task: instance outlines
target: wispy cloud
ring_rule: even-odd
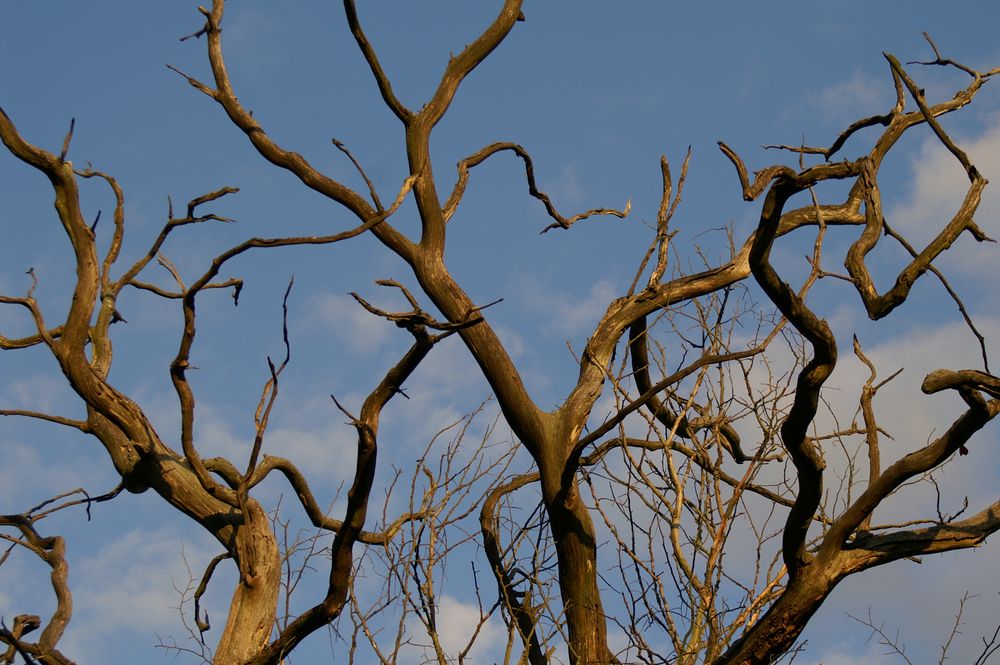
[[[346,425],[342,425],[314,430],[283,428],[275,429],[267,434],[265,442],[267,452],[290,459],[311,478],[322,478],[326,481],[336,482],[352,478],[357,446],[356,434],[353,428]]]
[[[117,480],[102,454],[91,456],[76,456],[72,464],[53,464],[52,452],[56,446],[37,443],[26,443],[8,435],[3,442],[4,463],[0,466],[0,505],[5,513],[14,513],[26,510],[41,501],[56,495],[82,486],[90,492],[103,492],[111,489]]]
[[[521,300],[527,308],[533,311],[546,313],[543,330],[548,333],[563,336],[588,335],[604,313],[608,305],[617,295],[611,283],[605,280],[594,283],[586,295],[573,294],[563,291],[539,289],[536,284],[523,283]]]
[[[74,566],[71,574],[74,590],[75,607],[73,621],[61,646],[69,653],[85,662],[98,662],[106,651],[107,645],[120,638],[123,632],[145,635],[149,643],[154,642],[156,635],[174,635],[180,642],[185,639],[177,608],[181,599],[180,590],[186,588],[193,575],[198,576],[206,562],[217,553],[208,536],[193,541],[191,533],[182,539],[174,529],[164,527],[156,530],[135,529],[108,543],[98,551]],[[210,594],[205,603],[211,612],[213,599]],[[218,616],[220,610],[215,607],[212,616]]]
[[[474,635],[480,622],[480,609],[476,604],[463,602],[448,594],[444,594],[438,599],[436,620],[438,638],[445,653],[457,662],[458,654],[466,648]],[[505,632],[495,618],[488,621],[481,627],[473,645],[464,661],[470,665],[483,665],[497,661],[503,655],[495,652],[505,641]],[[408,630],[418,636],[414,639],[418,643],[427,641],[424,627],[415,619],[409,622]]]
[[[956,159],[935,136],[928,136],[912,159],[910,185],[907,195],[889,207],[887,217],[897,230],[910,238],[912,243],[922,247],[948,223],[960,206],[969,188],[969,179]],[[985,131],[977,136],[965,138],[958,136],[953,137],[966,151],[972,161],[984,176],[993,182],[1000,182],[1000,115],[996,115]],[[974,272],[996,263],[996,245],[971,242],[971,239],[960,238],[961,255],[951,252],[944,254],[941,262],[950,269]],[[984,192],[976,218],[982,229],[991,237],[1000,237],[1000,190],[990,184]]]
[[[564,213],[571,208],[584,204],[585,190],[578,175],[576,164],[571,162],[564,167],[558,177],[542,182],[541,187],[551,198],[556,207]]]
[[[857,69],[847,79],[809,93],[805,100],[805,106],[810,109],[819,111],[829,122],[842,124],[854,121],[859,116],[883,113],[892,106],[892,87],[888,77],[881,78]]]
[[[309,321],[319,330],[331,333],[347,345],[348,349],[355,353],[372,353],[388,340],[394,329],[391,324],[365,310],[351,296],[336,294],[324,294],[316,297],[311,304]]]
[[[25,375],[6,384],[5,389],[1,394],[3,401],[8,408],[18,408],[44,412],[61,415],[72,415],[68,413],[59,413],[59,409],[81,411],[79,406],[74,403],[72,392],[61,376],[42,373]]]

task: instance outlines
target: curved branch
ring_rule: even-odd
[[[39,657],[47,657],[52,654],[51,662],[64,663],[71,662],[56,650],[56,645],[61,638],[72,616],[72,597],[68,582],[69,569],[65,557],[65,540],[60,536],[41,537],[33,525],[35,520],[29,513],[19,515],[0,515],[0,526],[14,526],[21,534],[23,538],[14,541],[34,553],[51,569],[50,578],[52,588],[56,598],[56,606],[35,644],[20,642],[20,648]]]
[[[949,248],[964,231],[968,231],[980,242],[990,240],[976,225],[973,218],[987,182],[965,154],[950,138],[935,118],[968,104],[985,79],[977,74],[971,84],[948,101],[932,106],[927,106],[922,90],[918,88],[893,55],[884,54],[891,66],[895,76],[902,81],[919,108],[919,112],[896,116],[889,128],[864,161],[860,182],[865,202],[865,229],[849,250],[845,259],[845,267],[853,280],[870,318],[876,320],[886,316],[903,302],[914,284],[931,266],[936,257]],[[962,166],[970,181],[970,186],[962,203],[950,221],[898,275],[893,286],[883,294],[878,294],[864,260],[867,254],[874,248],[882,234],[884,223],[881,199],[877,181],[878,168],[886,153],[907,128],[926,122],[944,146],[952,153]]]
[[[184,292],[179,292],[169,291],[156,285],[133,279],[127,284],[137,289],[147,291],[164,298],[178,300],[184,298]],[[232,278],[223,282],[209,283],[202,287],[202,290],[233,288],[233,299],[238,302],[238,298],[244,283],[242,279]]]
[[[799,372],[793,405],[781,427],[782,440],[792,459],[797,471],[798,489],[794,505],[789,512],[783,534],[783,555],[790,579],[794,580],[810,557],[805,548],[809,528],[822,498],[822,478],[825,465],[818,448],[808,435],[808,430],[817,411],[820,389],[833,370],[837,357],[836,341],[827,323],[815,315],[804,302],[778,275],[769,262],[770,251],[776,236],[783,206],[790,196],[812,184],[806,176],[807,171],[799,175],[784,173],[778,176],[765,198],[757,234],[750,252],[750,267],[757,282],[783,315],[813,345],[813,359]]]
[[[516,583],[512,578],[509,570],[505,563],[498,530],[499,522],[496,512],[498,503],[504,496],[540,479],[540,474],[536,472],[518,476],[498,486],[487,494],[480,511],[480,529],[483,536],[483,547],[496,582],[500,599],[516,625],[517,631],[526,650],[527,662],[531,665],[544,665],[549,662],[542,650],[536,628],[539,610],[532,605],[530,594],[526,592],[519,592],[515,589]]]
[[[216,88],[212,89],[193,78],[183,74],[190,84],[220,104],[234,124],[244,132],[252,144],[265,159],[299,178],[304,185],[344,206],[364,223],[372,220],[377,214],[361,195],[337,181],[321,173],[301,155],[283,148],[273,141],[260,124],[239,102],[232,87],[222,53],[221,36],[221,23],[224,11],[224,0],[213,0],[212,11],[203,10],[206,21],[204,28],[196,34],[205,34],[208,42],[208,55],[215,82]],[[403,235],[387,224],[374,224],[369,227],[377,238],[405,260],[411,261],[413,257],[413,244]]]
[[[749,202],[754,200],[762,193],[769,183],[780,174],[788,172],[788,167],[777,165],[771,166],[756,172],[754,182],[750,184],[747,169],[742,159],[723,141],[718,141],[717,144],[726,157],[730,159],[736,169],[741,186],[744,200]]]
[[[110,269],[119,256],[124,236],[124,195],[116,179],[106,173],[89,168],[81,171],[76,171],[77,175],[86,178],[99,177],[108,183],[115,197],[115,208],[113,216],[114,229],[111,242],[102,264],[101,275],[101,284],[103,289],[107,290],[110,285]],[[92,232],[96,230],[97,220],[91,227]]]
[[[963,302],[940,270],[931,263],[928,270],[937,277],[948,294],[955,303],[967,326],[978,341],[985,371],[989,372],[989,362],[985,337],[977,328]],[[883,230],[885,234],[895,240],[914,258],[919,255],[907,240],[893,229],[887,222],[883,221]],[[986,239],[992,242],[991,238]]]
[[[883,500],[908,480],[937,467],[967,444],[973,435],[1000,412],[1000,400],[994,399],[987,402],[976,394],[979,400],[970,399],[974,404],[955,421],[943,435],[918,450],[903,457],[888,467],[855,501],[834,523],[823,539],[821,552],[829,556],[842,548],[849,537]],[[943,382],[962,391],[968,390],[967,384],[955,382],[946,374]],[[941,389],[932,377],[947,370],[940,370],[928,376],[932,388]]]
[[[62,336],[67,346],[73,349],[82,349],[90,334],[90,325],[98,288],[98,268],[93,233],[84,220],[79,201],[79,191],[72,164],[48,152],[29,143],[22,138],[6,113],[0,107],[0,138],[14,156],[45,174],[52,184],[55,195],[55,206],[60,220],[73,248],[78,276]],[[39,323],[41,313],[33,310],[39,332],[44,338],[47,327]]]
[[[995,398],[1000,397],[1000,378],[978,370],[956,370],[938,369],[927,375],[921,385],[921,390],[926,394],[932,394],[949,389],[955,389],[960,390],[964,388],[985,392]]]
[[[195,624],[199,631],[199,634],[203,634],[211,628],[207,612],[202,620],[201,616],[200,605],[202,597],[206,593],[208,585],[214,572],[221,561],[233,558],[231,552],[224,552],[216,556],[209,562],[193,595],[193,609]]]
[[[62,335],[65,331],[65,326],[60,326],[54,329],[48,329],[41,311],[38,306],[37,302],[32,295],[34,288],[34,284],[37,284],[33,269],[29,269],[28,274],[32,276],[33,284],[27,297],[12,297],[0,295],[0,304],[9,304],[18,305],[28,310],[38,331],[38,334],[18,339],[11,339],[0,337],[0,348],[8,349],[21,348],[27,348],[44,342],[50,349],[54,348],[55,338],[51,335],[51,331],[59,331]]]
[[[475,69],[504,39],[517,21],[523,19],[521,11],[522,0],[505,0],[497,17],[485,31],[475,40],[469,44],[456,56],[451,57],[433,96],[420,112],[415,120],[424,125],[427,133],[444,115],[451,103],[463,79]]]
[[[1000,530],[1000,500],[966,520],[935,525],[926,528],[875,535],[866,535],[856,539],[845,547],[845,567],[849,574],[904,558],[977,547],[991,535]]]
[[[8,338],[0,335],[0,349],[9,350],[28,348],[44,343],[47,343],[46,339],[57,340],[63,333],[65,327],[61,325],[41,333],[20,338]]]
[[[838,136],[828,148],[814,148],[802,146],[774,145],[764,145],[764,149],[778,149],[785,150],[800,154],[818,154],[823,156],[827,161],[842,148],[848,139],[860,130],[879,125],[888,127],[897,116],[903,112],[905,105],[903,83],[895,69],[890,68],[893,78],[896,95],[895,106],[885,114],[873,115],[854,122]]]
[[[366,518],[368,501],[375,474],[378,423],[382,409],[394,395],[399,394],[402,385],[431,349],[436,341],[421,327],[414,327],[409,330],[417,340],[399,362],[388,371],[382,381],[367,397],[362,407],[360,417],[353,422],[358,434],[358,454],[354,480],[349,491],[345,519],[338,527],[330,552],[331,561],[328,586],[323,600],[297,617],[284,628],[273,642],[251,659],[250,663],[269,663],[289,652],[307,636],[339,616],[347,599],[353,571],[353,546],[360,538]],[[311,513],[308,503],[315,505],[315,500],[305,501],[303,490],[308,490],[301,475],[294,466],[287,464],[281,469],[289,479],[307,510]],[[265,457],[257,472],[266,474],[269,461],[275,458]],[[405,522],[398,520],[391,528],[397,529]],[[256,477],[247,481],[248,488],[254,484]],[[318,516],[314,513],[309,516],[315,523]]]
[[[644,395],[650,394],[644,405],[651,414],[666,428],[682,438],[691,439],[702,429],[717,425],[720,436],[720,440],[737,463],[741,464],[748,460],[741,448],[739,435],[729,423],[720,419],[717,423],[708,419],[703,422],[691,423],[684,414],[679,417],[668,408],[659,398],[653,388],[649,375],[646,317],[642,316],[631,327],[629,335],[629,346],[633,378],[640,393]]]
[[[463,197],[468,182],[470,169],[480,164],[493,155],[503,151],[511,151],[523,161],[529,194],[543,203],[548,215],[555,220],[554,224],[544,228],[541,233],[556,227],[566,229],[576,222],[596,215],[607,215],[623,218],[627,216],[631,208],[631,200],[627,201],[624,209],[620,211],[606,208],[592,209],[565,219],[557,210],[548,195],[538,189],[535,179],[533,162],[529,154],[521,145],[509,142],[496,142],[458,162],[458,178],[452,192],[443,207],[442,213],[445,223],[452,217]]]

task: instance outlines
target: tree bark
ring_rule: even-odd
[[[267,645],[274,625],[281,578],[281,563],[279,550],[267,515],[256,501],[249,499],[243,512],[245,522],[236,532],[236,548],[240,553],[239,567],[243,573],[233,595],[226,624],[216,650],[212,665],[227,665],[244,663]]]
[[[789,583],[789,587],[758,621],[743,634],[713,665],[756,665],[774,662],[777,658],[791,649],[813,614],[817,611],[842,577],[825,575],[822,567],[814,565],[812,570],[805,569],[796,580]]]
[[[543,495],[557,554],[559,584],[568,634],[569,661],[571,665],[605,665],[618,662],[607,646],[606,619],[597,582],[597,554],[595,528],[588,509],[581,500],[575,473],[567,481],[557,484],[546,481],[543,473]]]

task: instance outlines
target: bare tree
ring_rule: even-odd
[[[223,59],[223,0],[214,0],[194,38],[205,41],[213,79],[209,83],[175,70],[223,111],[262,157],[357,219],[351,229],[328,235],[253,237],[218,254],[199,275],[185,277],[161,252],[178,228],[228,219],[208,209],[237,191],[229,186],[192,199],[179,216],[174,210],[141,258],[129,265],[119,263],[126,229],[124,194],[113,176],[68,162],[73,126],[58,153],[35,146],[0,111],[0,136],[11,154],[49,178],[77,276],[66,312],[42,311],[31,286],[23,296],[0,295],[0,302],[27,311],[36,332],[23,338],[0,337],[3,350],[46,347],[86,411],[80,419],[24,409],[0,411],[72,428],[100,442],[128,492],[152,491],[215,537],[222,551],[201,577],[193,608],[199,639],[211,628],[196,603],[217,566],[230,558],[239,571],[227,617],[214,646],[213,663],[280,663],[310,634],[333,625],[353,661],[359,641],[367,642],[381,662],[394,663],[406,647],[420,647],[430,662],[463,662],[482,627],[499,616],[508,628],[505,662],[551,663],[563,647],[570,663],[658,662],[767,663],[791,651],[810,618],[844,577],[897,560],[976,546],[1000,528],[1000,502],[976,507],[970,517],[936,515],[900,526],[874,522],[874,511],[909,481],[925,477],[972,443],[974,437],[1000,410],[1000,379],[990,374],[982,335],[984,368],[933,371],[921,385],[926,394],[955,390],[967,405],[940,435],[901,458],[884,462],[874,400],[882,382],[857,341],[854,354],[871,369],[852,425],[827,427],[823,386],[838,362],[837,343],[827,322],[808,304],[808,291],[821,278],[839,278],[858,294],[869,318],[878,321],[908,300],[913,285],[929,271],[951,289],[934,263],[963,233],[989,240],[973,219],[986,181],[938,120],[963,108],[999,69],[979,71],[938,54],[923,65],[958,71],[966,83],[945,101],[932,101],[897,58],[886,55],[896,100],[886,113],[856,120],[826,147],[775,145],[795,163],[767,165],[752,176],[738,153],[722,142],[744,200],[759,204],[759,225],[748,238],[730,238],[730,259],[684,273],[670,264],[673,216],[681,200],[688,160],[677,178],[662,159],[662,195],[650,245],[638,253],[632,288],[610,301],[578,357],[579,374],[557,407],[547,411],[529,394],[516,363],[489,321],[489,303],[476,302],[451,274],[445,259],[449,223],[456,217],[474,168],[505,152],[522,160],[528,190],[553,221],[542,231],[565,231],[594,215],[628,216],[630,205],[564,215],[536,183],[533,159],[518,143],[495,142],[459,161],[453,184],[434,172],[429,142],[463,82],[524,18],[519,0],[506,0],[491,24],[448,62],[435,91],[418,111],[402,103],[361,25],[353,0],[343,2],[348,24],[386,105],[404,129],[408,174],[386,206],[355,156],[335,141],[369,188],[358,192],[280,144],[239,100]],[[204,458],[194,429],[196,399],[189,378],[199,305],[215,290],[228,290],[237,302],[243,281],[218,277],[231,258],[271,248],[342,243],[366,233],[409,266],[421,292],[384,280],[407,304],[407,311],[387,311],[354,294],[359,306],[407,331],[413,344],[370,391],[357,414],[337,402],[358,433],[356,468],[341,517],[328,516],[295,461],[261,453],[291,349],[286,324],[283,359],[271,361],[254,417],[256,433],[246,459]],[[410,476],[408,510],[370,517],[381,413],[436,344],[449,337],[459,338],[477,364],[515,441],[508,447],[441,434]],[[184,324],[169,372],[179,403],[180,441],[164,442],[141,407],[110,380],[118,298],[130,287],[179,304]],[[966,198],[925,247],[915,248],[885,219],[878,177],[886,156],[906,133],[928,127],[969,176]],[[60,538],[38,534],[39,508],[0,518],[6,540],[41,557],[51,568],[59,609],[48,621],[20,614],[0,638],[9,647],[4,659],[68,663],[56,646],[72,612]],[[294,614],[280,597],[296,587],[287,562],[305,541],[277,537],[283,528],[253,493],[270,476],[282,477],[315,530],[304,566],[323,566],[326,583]],[[449,655],[439,639],[437,600],[445,562],[472,558],[481,615],[462,653]],[[815,232],[809,275],[795,288],[783,278],[771,250],[785,235],[810,229]],[[95,178],[110,187],[117,201],[110,230],[87,222],[80,196],[80,184]],[[880,294],[865,259],[879,243],[895,242],[913,257]],[[840,276],[823,269],[825,231],[834,225],[857,228]],[[757,552],[749,570],[733,570],[724,555],[735,538],[751,541]],[[356,574],[380,575],[382,592],[370,599],[352,591]],[[412,199],[420,233],[405,234],[392,218]],[[876,129],[866,153],[841,159],[845,142]],[[844,199],[823,203],[814,189],[830,181],[848,184]],[[174,286],[162,287],[144,276],[155,263],[170,271]],[[827,492],[828,462],[844,452],[836,492]],[[609,645],[609,621],[627,635],[624,649]],[[792,358],[793,372],[772,370],[772,358]],[[808,194],[812,202],[788,209],[796,194]],[[615,406],[607,414],[596,409],[603,395]],[[750,296],[753,283],[766,297],[767,307]],[[517,454],[527,453],[530,465],[517,467]],[[611,541],[597,560],[603,532]],[[427,638],[413,637],[414,619]]]

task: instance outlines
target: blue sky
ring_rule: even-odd
[[[755,169],[781,157],[759,147],[769,143],[828,143],[848,122],[889,108],[893,94],[884,50],[906,61],[931,57],[920,31],[929,31],[945,55],[984,70],[1000,64],[1000,6],[992,2],[831,3],[610,3],[590,1],[527,3],[526,18],[465,84],[432,141],[437,176],[449,186],[454,162],[496,140],[516,141],[532,152],[540,185],[564,212],[633,202],[629,220],[593,219],[562,233],[537,234],[548,223],[538,202],[528,197],[518,162],[503,156],[475,169],[466,200],[450,226],[448,265],[478,303],[505,298],[489,312],[538,402],[549,408],[564,397],[576,375],[565,341],[580,349],[606,301],[625,290],[648,241],[659,198],[659,156],[665,153],[677,173],[689,145],[693,155],[684,201],[674,221],[681,261],[694,260],[696,244],[714,258],[726,254],[724,227],[731,224],[738,242],[752,230],[760,207],[742,202],[733,170],[714,144],[724,139]],[[347,215],[261,160],[218,108],[163,65],[208,79],[203,42],[177,40],[202,24],[194,3],[114,3],[99,1],[0,4],[0,102],[27,140],[57,151],[73,117],[77,124],[69,158],[115,175],[127,196],[126,258],[140,256],[165,220],[167,196],[177,205],[227,184],[243,190],[211,207],[239,224],[181,229],[164,251],[186,276],[198,275],[213,255],[247,237],[330,232],[353,224]],[[244,450],[269,356],[281,355],[280,296],[294,273],[290,320],[293,352],[268,444],[312,469],[318,489],[332,502],[352,463],[351,433],[327,395],[355,408],[408,342],[395,328],[362,312],[346,294],[352,290],[384,305],[400,305],[372,283],[381,277],[413,282],[403,265],[368,237],[334,247],[263,252],[233,261],[228,273],[248,280],[238,309],[222,294],[203,298],[194,382],[206,454]],[[336,3],[233,2],[223,27],[227,60],[237,93],[274,138],[353,187],[364,185],[329,139],[338,138],[358,157],[385,201],[407,176],[400,126],[383,106]],[[147,494],[96,507],[92,522],[67,512],[42,524],[67,536],[78,610],[63,645],[82,662],[126,663],[153,651],[156,635],[181,637],[173,585],[184,577],[180,546],[196,571],[215,553],[212,543]],[[883,662],[883,650],[843,613],[881,617],[904,638],[916,663],[936,657],[963,591],[975,592],[954,662],[966,662],[1000,607],[996,545],[915,564],[902,562],[844,583],[804,635],[810,649],[795,662]],[[976,366],[976,348],[937,285],[928,282],[886,327],[865,322],[859,301],[842,284],[821,283],[811,301],[833,324],[844,349],[857,331],[885,374],[905,364],[910,383],[885,397],[898,439],[915,446],[948,424],[958,404],[915,396],[924,366]],[[361,18],[402,101],[417,108],[433,89],[450,52],[457,52],[490,21],[491,4],[441,0],[433,3],[379,2],[360,7]],[[4,153],[0,155],[0,293],[24,293],[29,267],[39,276],[38,299],[57,320],[72,279],[67,243],[53,213],[47,181]],[[92,442],[40,424],[4,419],[1,424],[0,512],[16,512],[74,486],[102,492],[116,483],[109,465]],[[135,396],[168,441],[178,430],[167,366],[175,351],[180,311],[143,293],[123,297],[112,379]],[[412,378],[409,402],[390,406],[384,427],[389,462],[406,469],[436,431],[488,397],[488,389],[455,339]],[[887,209],[921,240],[962,193],[961,176],[924,135],[903,142],[882,175]],[[0,354],[0,402],[76,415],[79,409],[50,358],[36,350]],[[996,250],[961,239],[942,264],[984,331],[1000,332],[992,274]],[[988,177],[1000,183],[1000,90],[988,84],[972,107],[944,121]],[[974,453],[947,471],[956,501],[994,500],[999,473],[996,429],[987,429]],[[7,616],[50,603],[44,571],[22,556],[0,567],[0,614]],[[937,70],[911,69],[931,96],[949,94],[962,80]],[[987,232],[1000,237],[996,188],[985,197],[978,219]],[[84,187],[86,210],[110,215],[112,200],[97,182]],[[848,416],[859,369],[844,367],[834,378]],[[12,336],[29,330],[21,312],[0,309],[0,331]],[[791,272],[802,270],[805,242],[780,248]],[[401,229],[415,228],[409,203],[396,216]],[[323,635],[305,645],[309,654],[329,653]],[[863,135],[844,150],[849,157],[867,149]],[[455,592],[456,613],[469,600]],[[275,501],[281,487],[262,488]]]

